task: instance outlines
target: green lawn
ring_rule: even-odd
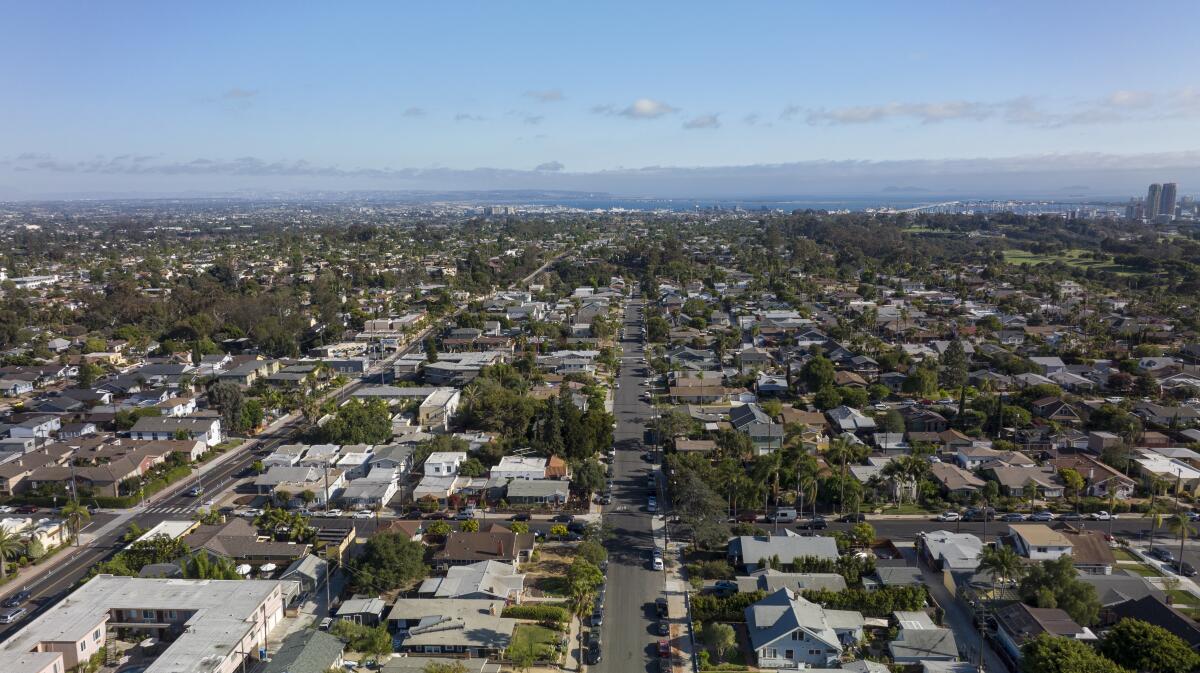
[[[1161,577],[1164,575],[1149,565],[1139,563],[1136,565],[1124,565],[1120,566],[1120,569],[1127,570],[1144,577]]]
[[[569,595],[569,589],[566,577],[550,576],[543,576],[535,579],[533,583],[536,588],[548,596],[562,597]]]
[[[1170,589],[1164,591],[1171,599],[1174,605],[1188,605],[1197,606],[1200,602],[1200,598],[1188,591],[1181,589]]]
[[[539,625],[522,623],[517,625],[514,630],[509,649],[513,652],[521,652],[533,648],[536,660],[545,660],[556,661],[555,645],[560,639],[559,633],[551,629]]]
[[[1098,261],[1087,255],[1088,251],[1080,249],[1072,249],[1055,254],[1039,254],[1028,251],[1016,249],[1006,249],[1004,253],[1005,261],[1010,264],[1027,264],[1034,265],[1058,262],[1085,269],[1091,269],[1110,272],[1122,275],[1132,275],[1140,273],[1137,269],[1131,268],[1108,261]]]
[[[925,509],[918,505],[913,503],[905,503],[898,506],[887,507],[882,510],[882,514],[909,515],[925,514],[932,515],[935,513]]]
[[[1122,548],[1114,548],[1113,551],[1114,556],[1117,561],[1135,561],[1140,563],[1140,560],[1127,550]]]

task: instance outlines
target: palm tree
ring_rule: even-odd
[[[5,528],[0,528],[0,579],[7,577],[7,568],[6,561],[19,555],[25,547],[24,542],[18,537],[18,533]]]
[[[79,543],[79,533],[82,522],[86,521],[90,519],[90,513],[86,507],[81,505],[77,500],[68,501],[61,509],[60,513],[67,521],[77,547]]]
[[[1152,525],[1150,539],[1149,552],[1153,552],[1155,539],[1157,530],[1163,523],[1163,514],[1156,503],[1152,502],[1147,512],[1151,519]]]
[[[992,575],[992,600],[996,601],[997,581],[999,577],[1015,580],[1022,574],[1024,567],[1021,558],[1012,548],[1005,546],[985,548],[981,556],[979,569]]]
[[[1179,560],[1180,568],[1182,567],[1182,561],[1184,557],[1185,545],[1186,540],[1189,534],[1195,534],[1195,530],[1192,526],[1190,521],[1186,515],[1180,513],[1174,515],[1168,519],[1167,524],[1168,530],[1179,536],[1180,542]]]

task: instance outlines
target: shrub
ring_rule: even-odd
[[[710,560],[697,563],[687,564],[686,568],[689,576],[705,579],[732,579],[734,576],[734,571],[732,567],[729,563],[723,560]]]
[[[565,622],[569,619],[569,611],[559,606],[539,604],[531,605],[512,605],[504,608],[501,615],[505,618],[535,620],[539,621],[560,623]]]

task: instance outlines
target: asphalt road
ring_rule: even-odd
[[[643,420],[651,411],[649,406],[639,400],[641,376],[636,373],[642,365],[632,356],[641,357],[640,343],[629,341],[622,344],[624,359],[614,402],[614,413],[616,417],[613,504],[607,508],[604,520],[613,533],[608,543],[610,558],[607,579],[607,602],[602,630],[603,661],[589,669],[601,673],[624,673],[638,670],[657,671],[655,599],[663,596],[664,574],[650,569],[646,554],[654,545],[650,515],[646,513],[647,481],[652,466],[642,460],[641,443],[645,426]],[[631,305],[626,310],[625,325],[641,324],[640,309]]]

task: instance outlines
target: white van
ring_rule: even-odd
[[[797,510],[793,508],[780,508],[767,517],[767,521],[773,523],[777,522],[782,523],[791,523],[797,521]]]

